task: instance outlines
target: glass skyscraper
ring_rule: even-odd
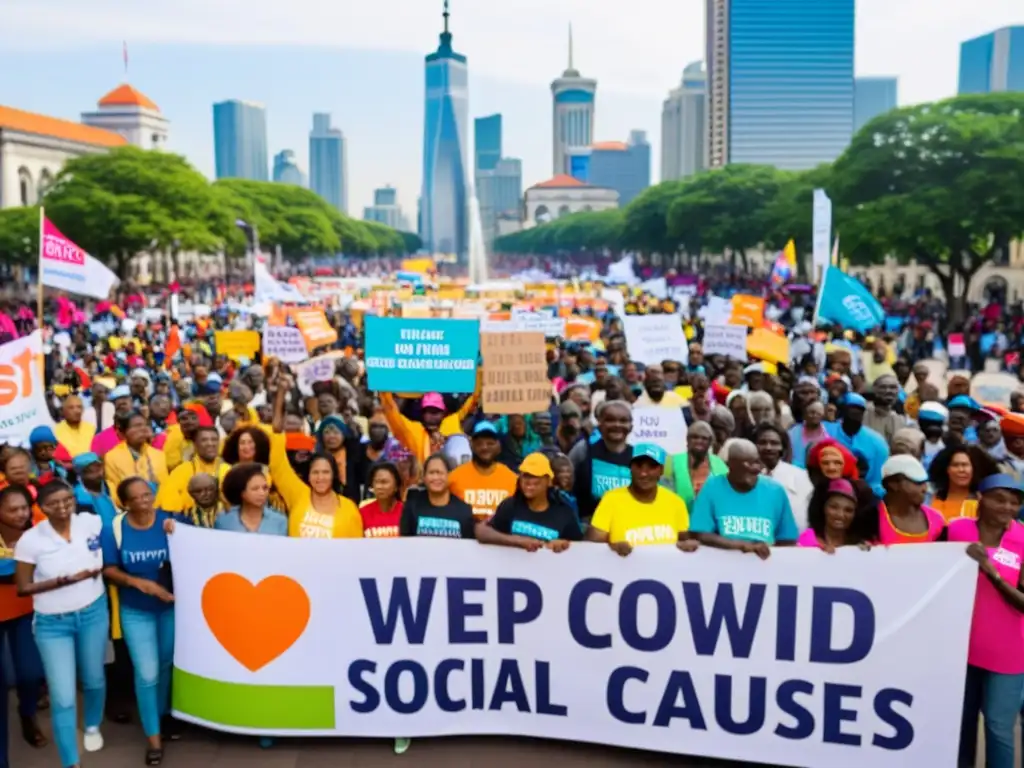
[[[854,133],[858,132],[865,124],[878,115],[886,113],[896,108],[898,95],[898,80],[894,77],[856,77],[855,82],[854,113]]]
[[[968,94],[1013,91],[1024,91],[1024,26],[1002,28],[982,36],[961,43],[958,94]]]
[[[502,153],[502,117],[500,113],[486,117],[478,118],[474,121],[474,136],[475,168],[476,172],[493,170],[501,159]]]
[[[342,131],[331,126],[331,115],[327,113],[314,113],[313,118],[313,128],[309,136],[310,188],[333,207],[346,214],[348,210],[347,156],[345,139]]]
[[[836,159],[847,147],[852,136],[854,121],[854,42],[855,0],[708,0],[709,152],[712,167],[732,163],[759,163],[791,170],[805,170]]]
[[[425,104],[423,170],[423,188],[421,200],[421,237],[427,250],[440,254],[455,254],[461,263],[467,263],[469,238],[467,173],[469,129],[468,104],[468,70],[466,57],[454,51],[449,26],[449,8],[444,0],[444,26],[438,50],[425,58]]]
[[[650,185],[651,173],[651,148],[644,131],[633,130],[629,142],[607,142],[596,144],[590,150],[587,177],[579,179],[594,186],[613,189],[619,192],[619,205],[624,207]]]
[[[269,181],[268,150],[266,132],[266,114],[262,105],[236,100],[230,100],[213,104],[215,156],[215,169],[217,178],[242,178],[263,181]]]
[[[582,77],[574,65],[572,29],[570,25],[568,51],[568,68],[551,85],[553,100],[553,172],[554,176],[571,173],[572,153],[590,148],[593,143],[595,120],[595,101],[597,85],[597,80]]]
[[[289,184],[302,187],[306,187],[306,180],[305,175],[298,166],[296,160],[294,151],[289,149],[285,149],[275,155],[273,165],[273,182]]]

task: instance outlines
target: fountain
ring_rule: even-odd
[[[471,189],[468,206],[469,228],[468,271],[471,284],[482,284],[488,280],[488,255],[482,225],[479,202],[475,189]]]

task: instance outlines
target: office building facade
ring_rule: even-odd
[[[272,178],[274,182],[289,184],[302,187],[306,186],[306,176],[298,166],[294,151],[286,149],[278,153],[274,157]]]
[[[962,43],[960,54],[958,93],[962,95],[969,94],[1014,91],[1024,91],[1024,26],[1002,28]]]
[[[502,156],[503,137],[501,113],[485,117],[477,118],[474,122],[474,138],[475,172],[494,170]]]
[[[854,133],[858,132],[862,127],[876,116],[887,113],[897,107],[898,99],[898,79],[894,77],[856,77],[854,85]]]
[[[855,0],[707,0],[708,33],[706,59],[708,68],[707,153],[709,167],[720,167],[729,163],[751,163],[773,165],[781,169],[804,170],[836,159],[847,147],[853,134]]]
[[[408,231],[408,223],[397,200],[397,190],[389,186],[374,190],[374,204],[363,209],[363,220],[377,222],[397,230]]]
[[[501,158],[493,169],[480,171],[477,175],[477,195],[479,200],[481,223],[485,242],[489,248],[498,234],[499,220],[519,219],[523,194],[522,163],[520,159],[512,158]]]
[[[597,81],[582,77],[574,65],[574,57],[572,31],[570,26],[569,33],[569,53],[568,68],[551,85],[553,100],[553,175],[570,175],[569,158],[573,151],[587,148],[593,145]]]
[[[330,113],[315,113],[313,117],[313,127],[309,136],[310,188],[339,211],[347,215],[348,211],[347,143],[341,130],[332,126]]]
[[[690,63],[684,70],[680,87],[672,90],[663,104],[662,117],[662,135],[661,182],[691,177],[705,168],[705,96],[707,80],[703,62]]]
[[[612,189],[618,192],[618,201],[620,205],[625,206],[634,199],[645,189],[650,186],[651,176],[651,148],[644,131],[633,130],[628,142],[607,142],[596,144],[591,148],[589,158],[589,171],[586,178],[578,180],[596,187]]]
[[[425,248],[436,254],[454,254],[462,264],[467,263],[469,235],[468,219],[469,185],[467,181],[469,128],[468,105],[468,73],[467,58],[453,50],[449,23],[450,15],[447,0],[444,4],[444,27],[437,50],[425,58],[425,107],[423,165],[423,184],[421,200],[421,236]]]
[[[237,100],[228,100],[214,104],[213,111],[215,155],[215,170],[217,178],[241,178],[262,181],[269,181],[269,161],[266,128],[266,113],[263,105]]]

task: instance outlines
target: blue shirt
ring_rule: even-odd
[[[80,482],[74,486],[74,493],[79,513],[91,513],[99,516],[104,526],[110,525],[117,514],[117,510],[106,489],[105,482],[102,491],[98,493],[91,492]]]
[[[881,469],[890,454],[888,445],[884,438],[872,429],[862,426],[855,435],[850,436],[843,430],[840,422],[831,422],[824,425],[829,435],[841,443],[852,452],[862,454],[868,463],[868,471],[865,480],[870,486],[878,498],[884,498],[885,491],[882,485]]]
[[[283,536],[288,536],[288,519],[282,514],[266,506],[258,529],[254,533],[261,534]],[[213,529],[243,533],[253,533],[243,525],[240,518],[240,510],[237,506],[219,515],[214,522]]]
[[[161,567],[166,563],[166,568],[170,568],[168,539],[163,527],[166,520],[173,518],[167,512],[158,511],[150,528],[143,530],[135,529],[126,518],[122,520],[122,540],[120,550],[114,537],[113,522],[104,522],[101,534],[104,567],[116,566],[132,577],[158,582],[166,587],[167,583],[159,579]],[[173,607],[173,603],[165,603],[157,598],[143,593],[136,588],[118,587],[121,604],[137,610],[157,612]]]
[[[799,534],[784,486],[771,478],[760,476],[752,490],[743,494],[732,487],[726,475],[709,477],[697,497],[695,505],[690,517],[690,531],[696,533],[713,533],[729,539],[757,542],[773,545],[778,541],[796,541]]]

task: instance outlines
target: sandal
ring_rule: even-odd
[[[49,743],[48,739],[39,727],[35,717],[21,717],[22,734],[25,741],[34,748],[39,749],[46,747]]]
[[[146,750],[145,757],[145,764],[148,766],[157,766],[162,763],[163,755],[163,749],[156,749],[150,748]]]

